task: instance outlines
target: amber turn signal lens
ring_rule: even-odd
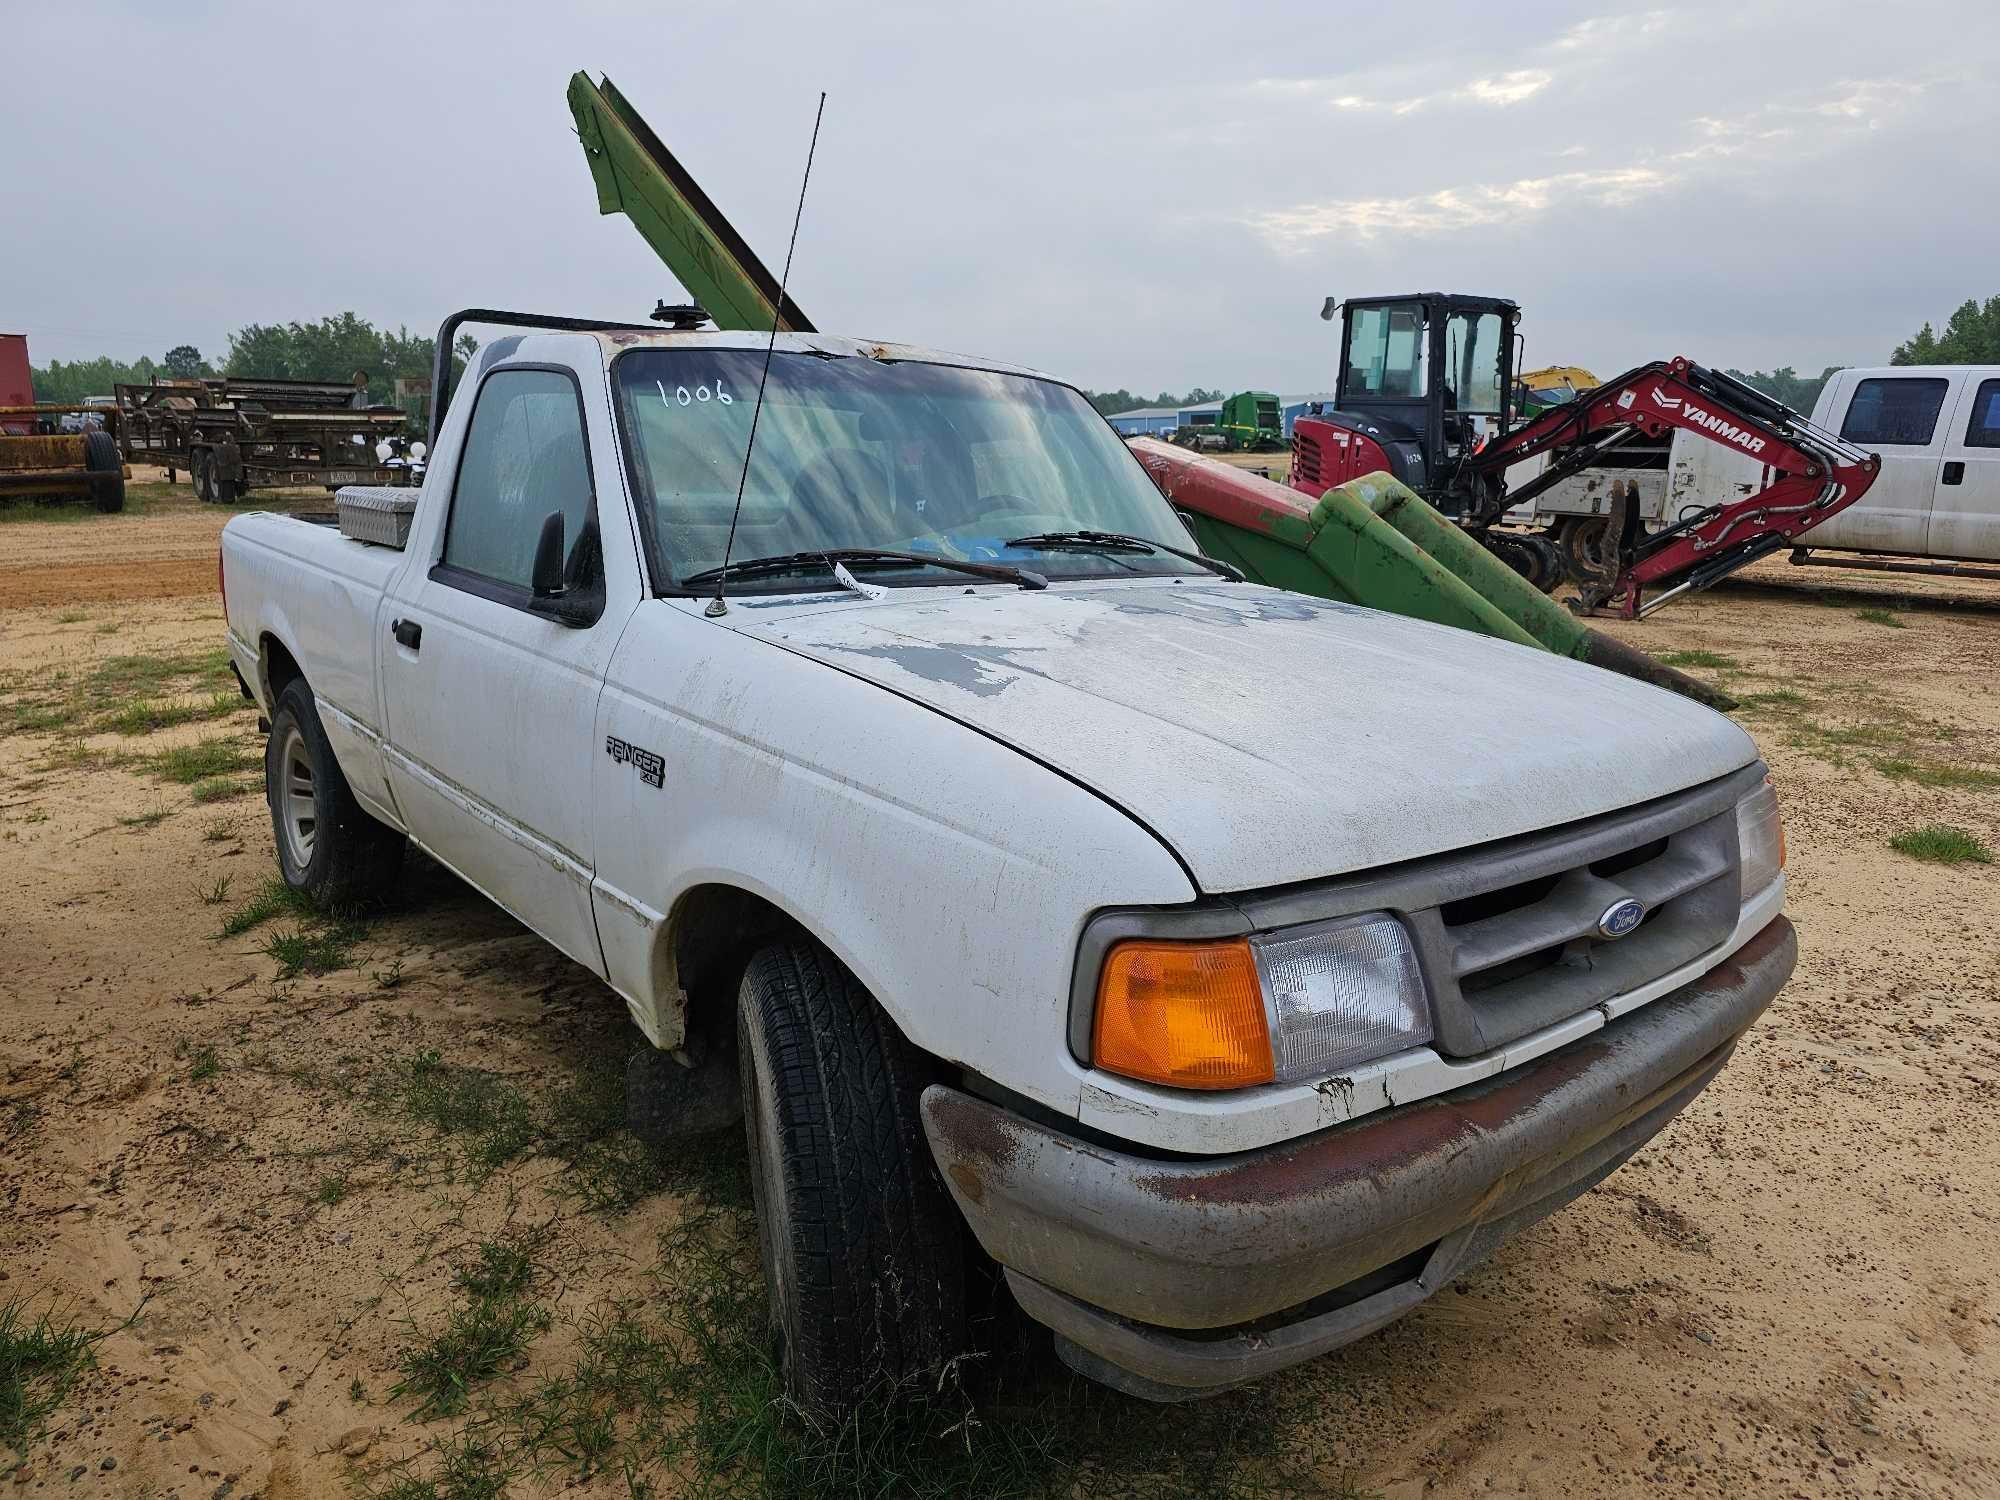
[[[1269,1082],[1273,1077],[1273,1055],[1255,963],[1247,940],[1200,943],[1137,940],[1118,943],[1107,954],[1100,978],[1094,1029],[1093,1063],[1100,1068],[1145,1081],[1189,1089],[1227,1089]]]

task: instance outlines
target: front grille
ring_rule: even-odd
[[[1439,1051],[1454,1057],[1479,1054],[1640,987],[1687,964],[1720,944],[1732,930],[1740,907],[1734,798],[1716,796],[1712,786],[1528,840],[1437,862],[1422,885],[1443,899],[1403,906],[1432,997]],[[1609,908],[1629,897],[1643,902],[1647,914],[1635,930],[1616,940],[1602,935],[1598,923]]]
[[[1295,429],[1292,452],[1292,465],[1291,476],[1295,485],[1302,484],[1317,492],[1322,480],[1321,456],[1318,443],[1305,433]]]

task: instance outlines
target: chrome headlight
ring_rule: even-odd
[[[1414,948],[1403,925],[1391,916],[1381,914],[1326,922],[1250,939],[1260,983],[1271,1012],[1275,1082],[1294,1082],[1314,1078],[1430,1040],[1433,1030]]]
[[[1741,899],[1747,901],[1762,891],[1782,873],[1786,856],[1784,836],[1775,788],[1771,777],[1767,773],[1763,781],[1740,799],[1736,807],[1739,846]]]

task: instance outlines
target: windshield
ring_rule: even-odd
[[[1017,539],[1074,531],[1119,533],[1186,550],[1194,544],[1171,507],[1099,415],[1076,392],[1048,381],[912,361],[781,353],[772,357],[731,562],[834,549],[881,548],[1020,565],[1050,578],[1200,572],[1184,559],[1134,548],[1105,551]],[[628,351],[613,368],[639,500],[650,509],[657,577],[679,581],[722,565],[764,358],[762,350],[695,348]],[[868,571],[871,583],[964,583],[964,576],[912,564]],[[744,590],[798,589],[796,578],[765,576],[741,581]]]

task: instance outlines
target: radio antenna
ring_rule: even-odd
[[[733,546],[744,495],[779,323],[783,318],[786,302],[786,290],[826,99],[826,91],[821,91],[785,261],[757,393],[722,564],[717,576],[715,595],[703,612],[707,617],[718,617],[728,612],[724,596]]]

